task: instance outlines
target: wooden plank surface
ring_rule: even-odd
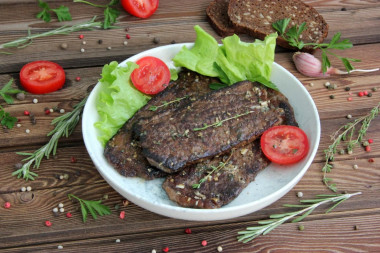
[[[224,252],[380,252],[380,200],[378,196],[380,189],[380,118],[374,119],[366,137],[374,140],[371,152],[365,152],[362,147],[356,148],[353,155],[337,155],[331,176],[337,184],[339,192],[363,192],[347,201],[326,216],[327,205],[318,209],[303,222],[306,230],[298,231],[298,224],[287,223],[250,243],[242,244],[236,240],[237,233],[274,213],[287,212],[293,210],[282,206],[287,203],[294,204],[298,202],[297,192],[302,191],[305,198],[312,198],[317,194],[332,193],[321,183],[324,151],[331,142],[330,135],[342,125],[350,121],[345,117],[350,113],[355,118],[365,115],[380,101],[380,90],[373,93],[372,97],[357,97],[357,92],[380,87],[380,72],[322,78],[307,78],[298,73],[291,60],[292,53],[277,48],[276,61],[300,79],[315,101],[321,120],[322,133],[319,150],[311,166],[303,178],[291,191],[278,201],[255,213],[229,220],[206,222],[182,221],[154,214],[131,203],[127,207],[122,206],[124,198],[112,189],[98,173],[84,147],[80,124],[70,138],[61,139],[57,155],[43,162],[36,172],[40,175],[36,180],[26,182],[11,176],[15,166],[23,157],[14,152],[31,152],[48,141],[46,134],[52,129],[50,123],[59,113],[45,114],[43,109],[57,106],[68,111],[89,93],[100,77],[102,66],[112,60],[121,61],[134,54],[160,45],[195,41],[193,26],[198,24],[219,39],[206,20],[205,9],[210,1],[168,1],[160,1],[160,7],[151,18],[144,20],[137,19],[123,12],[117,21],[121,29],[87,31],[38,39],[28,47],[21,49],[8,49],[13,55],[0,54],[0,88],[11,79],[15,78],[14,87],[19,87],[18,72],[26,62],[43,59],[56,61],[65,68],[67,80],[62,90],[46,95],[27,95],[24,101],[16,100],[14,105],[6,105],[0,100],[1,105],[9,112],[20,119],[21,127],[6,131],[0,130],[0,252],[53,252],[61,244],[64,252],[125,252],[150,252],[155,249],[159,252],[165,247],[169,247],[171,252],[217,252],[216,248],[221,245]],[[355,64],[356,68],[369,69],[380,67],[380,2],[351,0],[315,1],[308,0],[325,18],[330,25],[329,41],[335,32],[342,32],[342,36],[349,39],[355,44],[354,48],[339,53],[346,57],[359,58],[363,61]],[[56,21],[48,24],[34,18],[39,9],[35,1],[29,0],[16,1],[0,0],[0,44],[25,36],[28,28],[37,33],[61,26]],[[89,219],[86,223],[82,222],[77,203],[72,203],[66,196],[70,193],[89,199],[103,199],[105,204],[111,207],[112,214],[95,220]],[[48,1],[51,6],[56,7],[62,4],[69,6],[74,20],[70,24],[88,20],[95,15],[102,15],[102,10],[70,1]],[[59,203],[65,203],[65,211],[73,212],[73,218],[68,218],[62,213],[56,218],[51,211]],[[35,115],[38,124],[33,125],[28,116],[23,115],[23,110],[31,110]],[[336,84],[337,90],[329,90],[324,87],[326,81]],[[351,87],[353,101],[347,101],[348,94],[344,87]],[[126,220],[118,219],[120,210],[126,211]],[[32,192],[20,192],[21,187],[32,186]],[[12,209],[5,209],[1,206],[7,201],[12,203]],[[52,227],[43,226],[46,219],[52,221]],[[332,59],[332,66],[341,66],[338,60]],[[193,234],[184,233],[184,228],[192,228]],[[77,37],[84,33],[86,45]],[[60,48],[62,43],[68,43],[67,51]],[[254,40],[244,34],[241,39],[248,41]],[[201,246],[202,239],[209,241],[206,247]],[[69,179],[58,179],[62,174],[67,174]],[[160,39],[159,45],[153,42],[154,37]],[[39,99],[37,104],[31,103],[34,98]],[[123,207],[117,210],[113,207],[117,204]],[[127,33],[132,37],[128,41],[125,37]],[[77,76],[81,77],[80,82],[74,80]],[[80,48],[85,48],[85,53],[80,53]],[[76,163],[71,162],[72,157],[76,157]],[[358,169],[353,169],[354,164],[359,165]],[[371,157],[375,162],[368,162]],[[104,43],[98,44],[100,38]]]

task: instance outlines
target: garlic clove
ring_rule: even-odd
[[[302,74],[306,76],[313,77],[325,77],[329,76],[328,70],[326,73],[322,73],[322,64],[320,60],[315,57],[311,54],[302,52],[296,52],[293,56],[293,61],[298,71]]]

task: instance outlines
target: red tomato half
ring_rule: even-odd
[[[132,82],[137,89],[143,93],[151,95],[156,94],[165,89],[168,85],[170,81],[170,71],[166,64],[161,60],[155,57],[148,56],[140,59],[136,62],[140,67],[136,69],[131,73],[131,78]]]
[[[309,145],[307,137],[303,130],[297,127],[293,126],[283,125],[279,125],[271,128],[264,132],[261,138],[261,149],[268,159],[275,163],[282,164],[290,164],[295,163],[299,161],[306,156],[309,150]]]
[[[121,0],[121,3],[124,9],[125,10],[132,15],[133,15],[140,18],[147,18],[151,16],[157,9],[159,4],[159,0]]]
[[[62,67],[56,63],[48,61],[34,61],[23,66],[20,72],[20,84],[24,87],[26,91],[36,94],[42,94],[52,92],[62,88],[65,82],[65,73]]]

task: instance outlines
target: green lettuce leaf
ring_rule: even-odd
[[[131,62],[127,62],[127,66],[123,67],[119,67],[117,62],[114,61],[104,66],[102,72],[102,78],[100,79],[101,87],[96,102],[96,107],[99,114],[100,120],[94,124],[99,131],[98,139],[102,142],[103,146],[118,130],[127,120],[133,116],[135,112],[143,106],[149,101],[150,97],[137,90],[130,81],[130,73],[139,66],[135,63]]]
[[[198,73],[206,76],[217,77],[219,76],[219,72],[214,65],[216,57],[217,57],[219,48],[218,43],[212,36],[203,30],[200,26],[196,25],[194,28],[196,32],[197,36],[194,46],[189,50],[185,45],[177,55],[173,59],[174,65],[178,67],[185,67]]]
[[[275,85],[269,81],[270,79],[274,58],[277,34],[275,33],[268,35],[263,41],[259,40],[255,40],[255,42],[251,43],[242,42],[237,35],[229,36],[222,40],[223,45],[219,46],[216,40],[209,34],[203,30],[199,25],[194,26],[197,36],[193,48],[188,49],[185,45],[181,50],[173,59],[175,66],[189,69],[201,74],[212,77],[218,77],[224,83],[230,85],[243,80],[257,81],[273,89],[278,89]]]

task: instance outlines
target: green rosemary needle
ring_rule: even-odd
[[[274,214],[269,217],[270,219],[257,222],[260,226],[251,227],[247,227],[246,231],[242,231],[238,232],[239,236],[237,237],[238,241],[243,241],[241,242],[246,243],[256,238],[261,235],[265,235],[280,225],[291,219],[293,223],[302,221],[306,217],[321,205],[329,203],[335,203],[324,213],[328,213],[344,201],[348,199],[353,196],[361,194],[361,192],[357,192],[352,194],[344,194],[322,195],[317,195],[317,199],[305,200],[300,200],[300,202],[304,204],[294,205],[290,205],[286,204],[285,207],[304,208],[300,210],[296,211],[287,213],[279,214]],[[299,215],[302,215],[296,218],[294,218]]]
[[[150,105],[149,110],[154,111],[156,111],[158,108],[165,107],[173,103],[178,102],[189,97],[190,96],[185,96],[183,97],[177,98],[173,100],[168,102],[164,101],[162,101],[162,105],[156,106],[151,106]]]
[[[209,125],[205,123],[203,127],[195,128],[191,129],[194,131],[201,131],[206,129],[210,127],[218,127],[222,126],[223,122],[224,122],[241,117],[255,112],[256,111],[247,111],[247,112],[240,114],[238,114],[228,118],[222,120]]]
[[[79,103],[74,107],[73,111],[67,113],[61,116],[54,119],[51,124],[56,126],[47,136],[51,136],[49,142],[37,150],[33,153],[19,152],[16,154],[28,156],[27,158],[23,159],[23,161],[28,161],[19,169],[13,172],[12,175],[18,178],[22,178],[26,180],[33,180],[39,175],[34,172],[32,172],[30,167],[34,163],[33,168],[39,168],[41,162],[44,157],[49,158],[50,154],[56,155],[57,146],[59,139],[63,136],[67,137],[71,135],[80,119],[81,114],[84,106],[87,100],[87,96]]]
[[[95,15],[91,20],[86,22],[70,26],[69,25],[65,25],[53,30],[48,31],[43,33],[33,34],[32,34],[30,29],[28,29],[28,36],[17,39],[6,43],[0,44],[0,49],[10,48],[14,47],[19,48],[23,48],[33,43],[33,39],[55,35],[65,35],[81,30],[90,30],[94,28],[101,28],[102,26],[102,22],[97,22],[95,21],[96,17]],[[4,52],[0,52],[1,53],[9,54],[10,53]]]
[[[333,179],[327,177],[327,173],[331,172],[332,166],[329,161],[333,161],[337,152],[338,146],[342,141],[346,142],[346,146],[348,153],[352,152],[353,148],[363,140],[363,138],[366,134],[372,120],[378,116],[380,108],[380,102],[378,105],[371,109],[370,113],[355,120],[341,127],[331,136],[331,140],[334,142],[324,151],[325,155],[325,161],[324,165],[322,169],[323,175],[323,183],[331,190],[335,192],[337,191],[336,184],[332,183]],[[358,132],[356,138],[353,138],[356,129],[354,128],[361,122],[361,126]]]

